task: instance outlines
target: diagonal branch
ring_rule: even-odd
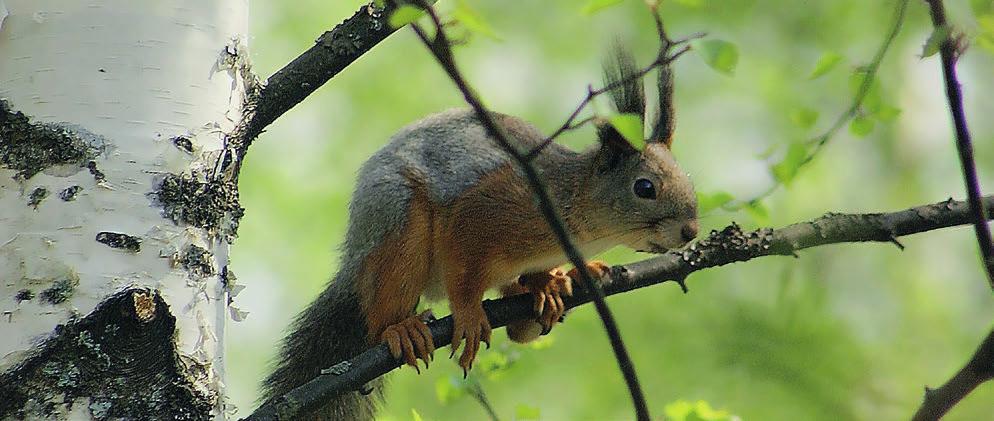
[[[235,165],[230,168],[232,178],[236,178],[245,155],[252,142],[264,129],[377,44],[396,31],[386,20],[395,7],[389,4],[381,8],[371,2],[362,7],[351,17],[318,37],[314,45],[267,79],[255,94],[248,97],[244,106],[244,114],[238,125],[227,138],[235,155]]]
[[[427,12],[435,29],[434,39],[430,39],[416,22],[410,26],[429,49],[463,95],[467,103],[472,107],[481,123],[489,134],[505,152],[509,154],[522,170],[538,204],[539,210],[550,227],[569,261],[578,271],[584,291],[590,295],[610,341],[616,359],[630,393],[638,421],[649,421],[651,416],[632,361],[625,346],[613,315],[605,302],[605,295],[600,286],[594,279],[579,249],[573,241],[554,206],[550,195],[537,170],[529,161],[527,154],[518,151],[502,128],[495,121],[493,115],[483,104],[458,69],[445,30],[445,26],[431,5],[426,0],[415,0],[416,4]],[[660,55],[665,56],[671,45],[666,44],[664,50]]]
[[[932,21],[936,31],[945,30],[948,34],[939,47],[947,96],[956,134],[956,143],[973,219],[973,223],[983,263],[988,279],[990,288],[994,289],[994,241],[988,225],[984,209],[980,202],[981,189],[974,159],[972,143],[966,120],[961,89],[957,79],[955,66],[958,54],[957,38],[952,35],[946,20],[944,7],[941,0],[928,0]]]
[[[604,287],[604,294],[609,296],[669,281],[681,282],[692,273],[708,268],[746,261],[765,256],[795,256],[799,250],[830,244],[864,242],[895,242],[898,237],[971,223],[972,216],[968,203],[951,200],[889,213],[851,214],[828,213],[819,218],[774,230],[768,228],[745,233],[734,224],[683,250],[672,251],[654,258],[611,268],[611,282]],[[337,396],[361,389],[368,382],[400,366],[402,362],[394,360],[385,344],[380,344],[351,359],[324,370],[320,376],[284,395],[266,402],[246,419],[251,420],[291,419],[300,412],[320,405]],[[498,329],[510,322],[534,317],[531,298],[526,295],[484,301],[484,308],[493,327]],[[442,347],[450,344],[453,327],[452,316],[428,323],[435,345]],[[576,291],[575,295],[564,300],[566,307],[571,309],[588,303],[593,299],[589,291]],[[994,211],[994,196],[987,196],[982,201],[989,214]],[[990,358],[979,358],[990,363]]]
[[[913,421],[923,421],[938,420],[943,416],[955,405],[979,385],[994,378],[994,330],[992,330],[983,341],[967,364],[948,381],[937,389],[926,388],[925,398],[921,406],[913,417]]]

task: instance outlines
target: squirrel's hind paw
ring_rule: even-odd
[[[381,341],[387,345],[394,358],[402,360],[408,365],[412,367],[420,374],[420,369],[417,363],[417,359],[421,359],[425,364],[426,370],[433,358],[432,354],[435,348],[431,333],[424,321],[430,316],[430,310],[426,310],[422,314],[410,317],[396,324],[387,327],[381,335]]]

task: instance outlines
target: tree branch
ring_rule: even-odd
[[[983,341],[968,363],[948,381],[936,390],[926,387],[924,401],[914,416],[913,421],[939,420],[943,416],[955,405],[979,385],[994,378],[994,330],[992,330]]]
[[[256,94],[248,97],[244,106],[244,114],[239,124],[228,136],[229,146],[236,155],[235,164],[230,170],[231,178],[237,178],[242,162],[251,143],[264,129],[377,44],[396,31],[386,20],[395,8],[392,4],[381,9],[372,3],[363,6],[350,18],[318,37],[314,45],[267,79]]]
[[[410,26],[432,53],[463,95],[467,103],[472,107],[481,123],[490,135],[505,152],[509,154],[521,169],[536,199],[539,209],[569,260],[579,273],[582,287],[590,295],[610,341],[616,359],[630,393],[638,421],[650,421],[649,410],[632,361],[626,349],[613,315],[606,303],[604,294],[599,283],[595,281],[587,266],[584,258],[570,236],[555,208],[545,185],[542,181],[537,170],[532,166],[527,155],[517,150],[501,127],[495,121],[492,113],[486,108],[457,68],[445,30],[445,26],[431,5],[426,0],[413,0],[416,4],[427,12],[435,29],[435,38],[431,40],[416,22]],[[665,56],[666,52],[671,46],[667,44],[661,55]]]
[[[889,213],[850,214],[828,213],[814,220],[793,224],[777,230],[766,228],[744,233],[737,225],[733,224],[682,250],[674,250],[653,258],[625,265],[611,267],[611,281],[603,289],[605,295],[609,296],[669,281],[681,283],[692,273],[708,268],[746,261],[765,256],[795,256],[798,250],[829,244],[863,242],[895,242],[898,237],[972,223],[972,215],[968,203],[950,200]],[[290,419],[301,411],[318,406],[339,395],[360,389],[368,382],[402,365],[392,357],[386,345],[380,344],[351,359],[324,370],[320,376],[284,395],[267,401],[245,420]],[[531,298],[525,294],[493,300],[485,300],[483,305],[492,327],[499,328],[510,322],[534,317]],[[452,316],[429,322],[434,342],[440,348],[450,344],[453,327]],[[564,302],[568,309],[589,303],[593,298],[589,291],[576,291],[573,297],[565,297]],[[994,209],[994,196],[987,196],[981,201],[990,214]],[[978,352],[974,359],[990,364],[992,359]],[[981,350],[993,348],[989,337]]]
[[[947,96],[956,134],[956,143],[973,219],[973,223],[983,263],[988,279],[990,288],[994,289],[994,245],[984,209],[980,202],[981,190],[973,155],[972,143],[966,120],[960,84],[957,79],[955,66],[958,54],[957,37],[953,36],[947,23],[943,4],[941,0],[928,0],[932,22],[936,31],[945,30],[948,34],[941,44],[939,48]]]

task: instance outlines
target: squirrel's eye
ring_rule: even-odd
[[[642,178],[635,180],[633,188],[634,193],[640,198],[649,199],[656,199],[656,192],[653,183],[649,180]]]

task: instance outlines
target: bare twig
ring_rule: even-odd
[[[457,68],[442,21],[431,5],[423,0],[417,0],[417,4],[427,12],[435,27],[435,37],[431,40],[416,22],[411,25],[416,34],[430,50],[463,95],[467,103],[472,107],[481,123],[490,135],[519,165],[538,202],[539,209],[549,225],[569,260],[580,274],[581,284],[587,292],[591,292],[596,309],[602,321],[632,398],[638,420],[646,421],[650,419],[648,408],[632,362],[625,347],[619,330],[612,314],[605,301],[604,294],[599,284],[595,281],[586,265],[586,261],[572,240],[551,200],[550,196],[536,169],[532,166],[525,155],[518,151],[510,141],[507,135],[494,119]]]
[[[765,256],[795,256],[799,250],[829,244],[867,242],[891,243],[898,237],[971,223],[972,219],[968,203],[950,200],[889,213],[851,214],[829,213],[822,217],[775,230],[765,229],[744,233],[734,224],[683,250],[677,250],[643,261],[611,267],[611,282],[604,287],[604,294],[609,296],[670,281],[681,283],[691,274],[708,268],[746,261]],[[324,374],[284,395],[268,401],[246,419],[251,420],[291,419],[306,408],[318,406],[337,396],[361,389],[364,384],[402,365],[393,357],[385,344],[380,344],[351,359],[326,370]],[[483,305],[491,325],[496,329],[510,322],[534,317],[531,296],[520,295],[485,301]],[[453,331],[453,321],[451,315],[428,324],[437,348],[449,345]],[[566,308],[574,308],[588,303],[594,298],[589,291],[576,291],[576,295],[563,299]],[[994,195],[982,199],[988,212],[994,211]]]
[[[984,267],[988,278],[989,286],[994,290],[994,245],[984,209],[980,202],[982,192],[973,155],[973,149],[965,115],[960,85],[957,79],[955,66],[957,59],[958,49],[956,37],[949,33],[939,48],[945,82],[945,88],[955,129],[957,149],[973,217],[974,227]],[[942,0],[929,0],[930,15],[936,32],[948,27]]]
[[[943,416],[955,405],[979,385],[994,378],[994,330],[992,330],[983,341],[967,364],[942,386],[935,389],[926,388],[924,400],[914,416],[913,421],[925,421],[938,420]]]
[[[665,37],[665,32],[661,37],[663,43],[655,60],[632,74],[618,79],[598,89],[594,89],[592,85],[588,85],[586,96],[571,113],[563,124],[525,155],[526,160],[531,160],[536,156],[546,147],[567,131],[573,130],[595,119],[594,117],[588,117],[576,122],[580,114],[596,97],[618,88],[632,81],[643,77],[652,70],[669,64],[691,49],[687,45],[671,54],[667,53],[675,46],[689,42],[690,40],[702,37],[706,34],[699,33],[678,41],[672,41]],[[657,14],[657,21],[660,21]]]

